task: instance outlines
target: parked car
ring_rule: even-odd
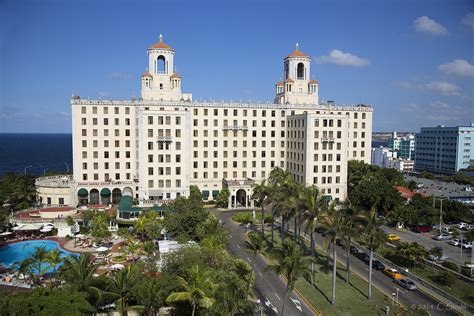
[[[419,233],[426,233],[431,231],[432,230],[432,226],[428,225],[414,225],[416,226],[412,226],[411,230],[414,232]]]
[[[443,240],[448,240],[452,239],[452,235],[444,233],[440,234],[439,234],[433,237],[434,240],[442,241]]]
[[[464,222],[461,222],[456,225],[455,226],[456,228],[461,229],[466,229],[468,226],[468,224]]]
[[[369,264],[370,257],[369,254],[365,253],[362,253],[360,257],[360,259],[366,263],[367,264]]]
[[[417,288],[414,282],[410,279],[396,279],[394,282],[404,288],[408,290],[416,290]]]
[[[351,245],[350,246],[350,253],[357,256],[358,253],[360,252],[355,246]]]
[[[454,225],[460,223],[460,221],[456,219],[451,219],[453,220],[447,220],[446,219],[445,224],[450,225]]]
[[[459,240],[461,239],[452,239],[449,243],[450,245],[458,247],[456,246],[460,246],[461,241]]]
[[[447,227],[442,227],[441,232],[442,233],[449,234],[453,234],[453,232],[451,228]]]
[[[431,254],[429,255],[428,255],[427,259],[431,261],[446,261],[448,258],[448,256],[444,255],[440,256],[436,256],[436,255]]]
[[[397,235],[393,234],[388,234],[387,237],[388,240],[391,241],[399,241],[400,239],[401,238]]]
[[[465,249],[471,249],[472,247],[472,242],[463,242],[461,245],[462,248]]]
[[[401,279],[402,277],[402,276],[396,269],[390,268],[385,268],[384,271],[385,274],[394,279]]]
[[[373,268],[379,271],[383,271],[385,269],[385,265],[380,261],[378,260],[374,260],[373,263]]]
[[[474,229],[474,225],[472,224],[468,225],[467,224],[466,230],[469,231],[473,229]]]

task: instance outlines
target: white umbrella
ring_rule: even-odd
[[[51,232],[52,231],[52,227],[48,226],[49,227],[43,227],[41,230],[40,228],[40,232]]]
[[[105,252],[109,250],[109,248],[105,247],[100,247],[96,249],[96,251],[101,252]]]
[[[13,233],[8,231],[6,232],[4,232],[0,234],[0,236],[5,236],[10,235]]]
[[[82,238],[85,236],[82,234],[78,234],[74,236],[77,238]]]
[[[54,227],[54,224],[50,223],[47,223],[42,226],[46,227]]]

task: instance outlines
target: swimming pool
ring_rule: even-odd
[[[26,241],[10,244],[4,247],[0,248],[0,264],[8,268],[15,268],[15,263],[20,262],[32,255],[38,247],[44,247],[48,251],[55,249],[59,249],[64,257],[67,256],[78,256],[78,254],[67,251],[60,247],[59,243],[54,241],[48,240],[33,240],[31,241]],[[51,272],[54,270],[51,268],[46,272]]]

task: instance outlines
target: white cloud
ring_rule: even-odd
[[[135,79],[133,74],[118,72],[111,72],[108,77],[111,79],[126,80],[131,80]]]
[[[328,63],[335,64],[340,66],[344,66],[361,67],[367,66],[371,63],[366,59],[364,59],[349,53],[345,53],[337,49],[333,49],[327,56],[320,56],[315,58],[316,62],[321,64],[324,63]]]
[[[426,16],[422,16],[415,19],[414,24],[415,30],[422,33],[427,33],[433,35],[438,35],[443,36],[448,34],[448,30],[442,25],[434,20]]]
[[[428,83],[419,85],[419,88],[426,91],[430,91],[442,94],[443,95],[449,96],[458,95],[460,94],[460,88],[456,85],[452,83],[443,81],[436,81]]]
[[[427,124],[440,124],[444,123],[449,124],[455,124],[459,125],[461,121],[465,121],[466,111],[469,111],[469,106],[463,105],[454,105],[439,101],[434,101],[427,104],[422,105],[414,103],[410,103],[402,108],[401,111],[409,113],[418,120],[420,124],[426,123]]]
[[[438,69],[442,72],[449,75],[466,76],[474,76],[474,65],[472,65],[467,61],[463,59],[457,59],[453,61],[445,64],[443,64],[438,66]]]
[[[418,83],[410,81],[398,81],[392,82],[395,86],[406,89],[413,89],[432,92],[447,96],[460,96],[461,88],[458,86],[452,83],[444,81],[435,81],[424,83]]]
[[[462,24],[469,27],[474,28],[474,13],[471,12],[471,13],[466,14],[461,21]]]

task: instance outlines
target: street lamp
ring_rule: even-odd
[[[24,169],[24,174],[26,174],[26,170],[29,168],[33,167],[31,164],[30,166],[26,166]]]
[[[46,173],[46,171],[50,168],[45,168],[47,169],[44,169],[43,175],[47,174]]]
[[[69,172],[69,164],[65,162],[63,163],[66,165],[67,169],[67,175]]]

